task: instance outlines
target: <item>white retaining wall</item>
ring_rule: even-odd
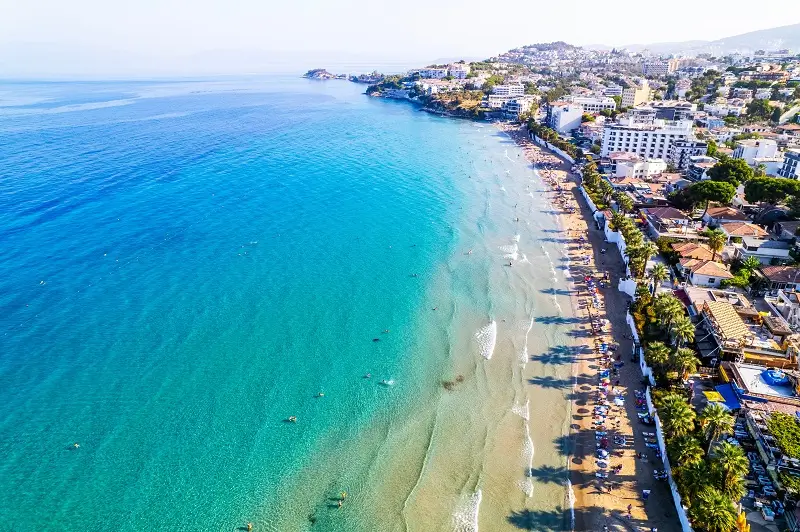
[[[582,195],[590,208],[593,215],[597,218],[598,209],[591,198],[588,193],[581,184],[579,187]]]
[[[644,377],[647,377],[651,385],[655,386],[655,381],[652,370],[646,363],[642,352],[636,354],[637,355],[641,372]],[[626,321],[628,324],[635,343],[641,345],[641,343],[636,328],[634,320],[631,314],[627,311],[626,316]]]
[[[570,156],[555,146],[534,135],[531,133],[530,135],[533,141],[542,146],[544,146],[566,160],[573,164],[575,163],[575,160]]]
[[[660,420],[657,414],[654,416],[656,427],[656,434],[659,448],[661,452],[666,473],[673,499],[681,526],[682,532],[693,532],[686,513],[682,505],[681,498],[676,485],[672,477],[671,468],[666,451],[665,441]]]
[[[633,278],[629,277],[626,279],[620,279],[618,286],[618,290],[628,295],[633,298],[636,294],[637,284]]]

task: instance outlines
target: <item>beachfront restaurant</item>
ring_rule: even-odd
[[[700,341],[707,341],[713,338],[716,348],[709,352],[700,352],[704,358],[711,356],[725,360],[734,360],[738,362],[751,362],[767,367],[789,368],[797,366],[797,356],[800,344],[800,335],[795,334],[781,316],[774,316],[750,306],[741,305],[735,306],[727,301],[705,300],[702,305],[701,318],[702,330],[707,331],[703,337],[695,336]]]

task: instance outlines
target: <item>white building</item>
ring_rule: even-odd
[[[791,149],[786,151],[782,168],[779,170],[778,174],[780,177],[789,178],[800,179],[800,150]]]
[[[675,59],[651,61],[643,63],[642,68],[644,75],[649,76],[665,76],[676,71],[680,64],[680,60]]]
[[[522,114],[528,112],[537,100],[536,96],[529,95],[516,97],[506,102],[502,110],[507,114],[517,118]]]
[[[494,109],[501,109],[505,107],[507,103],[517,98],[513,96],[503,96],[491,94],[486,98],[486,102],[489,108]]]
[[[738,103],[709,103],[704,106],[703,110],[707,113],[712,116],[724,117],[730,115],[735,116],[739,116],[745,113],[746,110],[744,105],[737,102]]]
[[[752,99],[753,94],[753,90],[749,88],[745,87],[733,87],[730,91],[730,96],[733,98]]]
[[[449,66],[449,75],[456,79],[466,79],[466,78],[470,71],[469,65],[463,64],[454,64]]]
[[[667,156],[667,162],[679,170],[683,170],[687,169],[692,157],[705,155],[709,145],[705,142],[687,139],[688,140],[677,140],[673,142]]]
[[[667,168],[667,164],[664,160],[658,159],[646,159],[642,160],[636,160],[618,161],[616,167],[615,177],[620,178],[630,177],[641,178],[645,178],[665,172]]]
[[[626,152],[635,153],[643,158],[658,159],[666,160],[674,142],[681,140],[690,140],[692,136],[692,121],[679,121],[669,122],[662,120],[655,120],[653,125],[633,124],[631,120],[623,119],[619,123],[605,126],[601,148],[601,156],[606,156],[613,152]]]
[[[580,127],[582,117],[584,113],[583,107],[579,104],[571,102],[556,102],[548,106],[547,122],[548,126],[559,133],[567,133]]]
[[[616,109],[616,103],[613,98],[607,97],[598,98],[588,97],[571,97],[569,101],[581,105],[585,113],[599,113],[604,110],[612,110]]]
[[[419,74],[421,78],[430,79],[442,79],[448,76],[448,70],[445,68],[427,68],[425,69],[420,69]]]
[[[610,96],[608,97],[618,96],[622,96],[623,90],[621,86],[615,84],[611,84],[604,88],[603,92],[604,96]]]
[[[754,98],[757,99],[770,99],[772,92],[773,91],[769,88],[760,88],[755,91]]]
[[[770,158],[775,157],[777,150],[777,144],[774,140],[768,139],[748,139],[736,141],[736,146],[732,155],[734,159],[744,159],[748,165],[754,165],[755,158]]]
[[[766,175],[774,177],[779,176],[779,173],[784,163],[784,158],[783,154],[779,152],[776,156],[772,157],[759,158],[759,157],[754,158],[752,166],[755,169],[762,167]]]
[[[679,98],[685,98],[686,94],[691,88],[691,81],[688,79],[681,79],[676,82],[675,87],[675,95]]]
[[[523,84],[508,84],[506,85],[497,85],[493,87],[492,94],[500,96],[522,96],[526,93]]]

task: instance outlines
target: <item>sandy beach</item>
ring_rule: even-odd
[[[574,506],[574,530],[647,530],[653,529],[669,530],[677,526],[677,519],[667,482],[654,479],[654,471],[663,468],[653,449],[646,445],[654,428],[639,423],[636,404],[644,389],[638,364],[631,361],[632,343],[626,320],[626,311],[630,298],[616,289],[619,279],[625,275],[624,265],[615,245],[605,242],[603,232],[596,228],[590,211],[578,188],[579,176],[570,172],[571,164],[532,142],[524,128],[502,124],[502,129],[518,143],[543,180],[551,186],[551,203],[560,213],[573,281],[572,300],[576,316],[580,318],[575,330],[575,336],[580,346],[576,351],[572,400],[570,475]],[[597,447],[606,446],[610,455],[602,463],[597,457]],[[648,499],[644,501],[642,490],[651,490]],[[608,371],[606,380],[601,382],[601,374]]]

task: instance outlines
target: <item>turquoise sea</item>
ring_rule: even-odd
[[[513,143],[491,125],[433,117],[406,103],[366,98],[363,85],[272,77],[163,82],[0,83],[0,448],[0,530],[234,530],[252,521],[255,531],[516,530],[533,521],[536,530],[563,529],[567,513],[564,436],[569,418],[571,312],[562,235],[541,183]]]

